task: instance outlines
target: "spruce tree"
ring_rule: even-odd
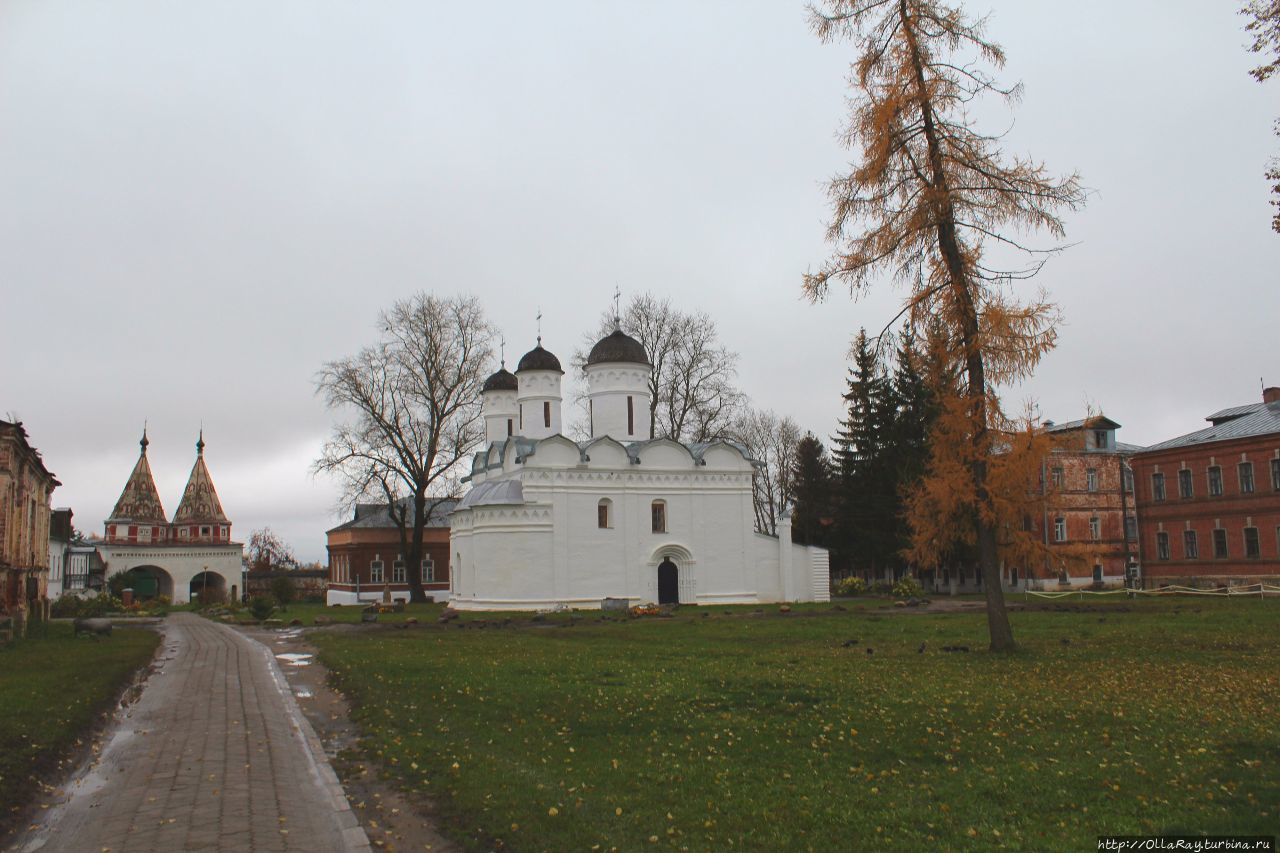
[[[828,539],[826,521],[830,523],[833,515],[832,502],[832,478],[830,466],[822,443],[812,433],[808,433],[798,442],[792,481],[792,492],[794,496],[794,506],[792,520],[792,534],[794,542],[812,545],[826,545]]]

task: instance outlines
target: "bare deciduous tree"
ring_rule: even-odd
[[[317,391],[330,407],[352,418],[336,426],[313,470],[335,475],[341,483],[344,505],[351,506],[362,499],[385,500],[398,529],[412,601],[425,601],[421,578],[423,530],[434,508],[458,492],[461,465],[484,437],[480,416],[480,390],[492,357],[493,331],[475,297],[442,297],[422,293],[396,303],[381,315],[381,340],[348,358],[326,364],[317,376]]]
[[[739,414],[730,427],[730,437],[744,446],[752,457],[759,463],[753,477],[753,502],[757,531],[775,536],[778,522],[793,500],[794,469],[802,431],[790,417],[780,417],[773,412],[748,409]]]
[[[856,292],[874,287],[885,274],[909,285],[909,294],[902,312],[914,329],[930,316],[939,318],[964,373],[962,394],[970,488],[956,494],[956,501],[972,500],[969,514],[986,593],[991,649],[1002,651],[1014,648],[999,579],[997,517],[988,475],[995,431],[1005,426],[993,387],[998,383],[1028,376],[1044,353],[1055,344],[1056,309],[1042,297],[1025,306],[1014,299],[1008,285],[1036,274],[1048,255],[1023,243],[1022,233],[1042,228],[1058,238],[1065,232],[1057,210],[1081,207],[1085,197],[1076,175],[1055,179],[1039,162],[1003,156],[998,136],[981,133],[970,120],[970,103],[991,93],[1012,102],[1020,96],[1020,87],[1001,88],[983,67],[1002,67],[1004,51],[983,36],[983,24],[941,0],[826,0],[821,8],[811,7],[811,23],[821,40],[850,39],[860,51],[850,76],[857,93],[843,138],[861,156],[849,174],[835,178],[828,187],[835,214],[826,234],[835,251],[818,272],[805,275],[804,289],[812,300],[824,298],[833,280]],[[1000,270],[983,256],[987,246],[1028,254],[1024,266]]]
[[[720,344],[714,320],[706,312],[686,313],[675,308],[669,299],[662,299],[647,293],[632,298],[621,313],[621,329],[642,344],[652,364],[650,383],[650,423],[653,437],[664,437],[686,442],[700,442],[722,437],[745,402],[745,395],[734,385],[738,355]],[[615,329],[618,321],[611,310],[603,314],[595,337],[585,341],[583,347],[574,352],[573,363],[580,373],[592,345]]]
[[[291,548],[276,534],[268,526],[251,532],[247,546],[250,565],[255,571],[271,571],[296,567],[297,563]]]

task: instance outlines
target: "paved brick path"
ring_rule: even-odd
[[[68,788],[68,801],[46,812],[44,824],[20,847],[25,851],[120,853],[127,851],[321,851],[369,850],[367,839],[350,809],[315,734],[300,712],[269,649],[229,628],[184,612],[167,618],[161,668],[150,676],[141,697],[109,737],[95,768]]]

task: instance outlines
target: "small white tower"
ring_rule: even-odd
[[[607,435],[621,442],[651,439],[649,380],[651,375],[651,366],[643,347],[639,342],[622,332],[619,328],[595,344],[588,357],[585,367],[589,399],[590,430],[593,438]]]
[[[562,433],[561,395],[561,381],[564,372],[557,358],[541,346],[541,335],[536,347],[521,358],[516,371],[517,385],[517,414],[516,433],[529,438],[539,439]]]
[[[509,437],[519,433],[519,408],[517,400],[518,384],[517,376],[506,370],[504,362],[500,368],[486,379],[481,389],[482,412],[486,429],[486,445],[504,441]]]

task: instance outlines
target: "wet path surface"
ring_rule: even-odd
[[[138,702],[125,711],[109,732],[97,762],[67,788],[68,799],[44,813],[44,822],[17,845],[22,851],[91,851],[311,851],[369,850],[368,841],[351,810],[311,726],[302,715],[269,649],[225,626],[185,613],[174,613],[165,620],[163,650]]]

